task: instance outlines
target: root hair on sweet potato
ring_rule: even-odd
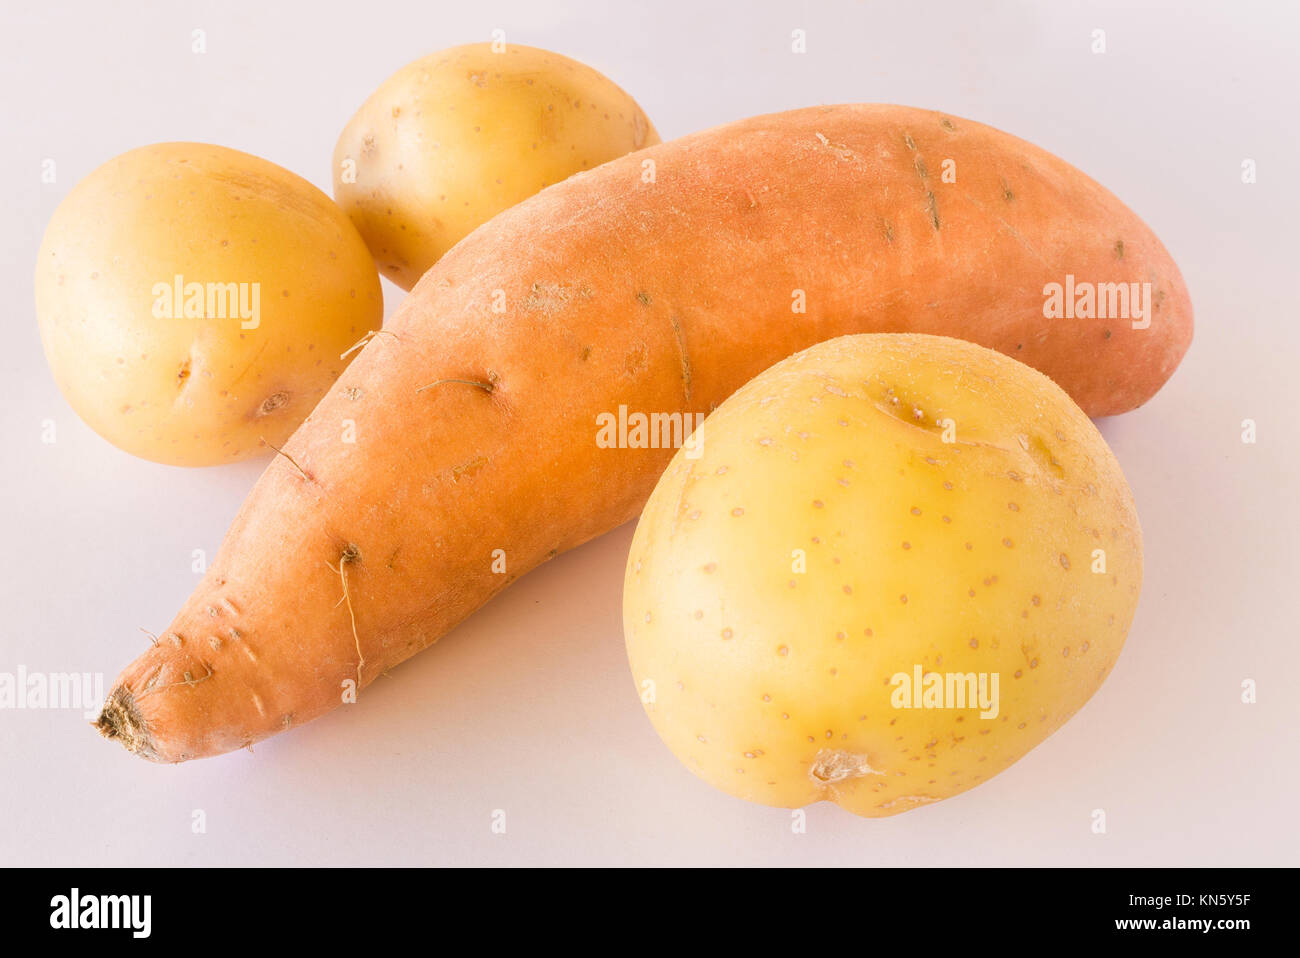
[[[161,685],[153,685],[134,697],[134,701],[139,701],[152,694],[169,689],[181,686],[192,687],[209,679],[214,675],[214,670],[206,663],[202,663],[206,671],[203,675],[195,677],[191,671],[184,671],[182,680]]]
[[[281,449],[272,444],[263,437],[260,437],[263,443],[274,451],[277,455],[282,456],[290,462],[302,475],[308,482],[315,482],[314,477],[299,465],[294,459]]]
[[[494,383],[477,380],[447,378],[437,380],[417,388],[416,392],[422,392],[433,387],[444,384],[455,383],[475,386],[491,394],[494,389]]]
[[[344,352],[340,354],[340,360],[345,359],[354,352],[362,348],[366,345],[376,336],[383,333],[396,337],[396,334],[389,330],[381,329],[370,330],[356,343]]]
[[[361,684],[362,670],[365,660],[360,644],[353,607],[351,602],[346,568],[349,563],[360,561],[361,556],[358,546],[349,542],[340,554],[339,563],[337,568],[326,562],[326,567],[339,575],[342,586],[342,595],[336,606],[340,604],[346,604],[349,615],[354,642],[358,658],[357,669],[357,683],[359,688]]]

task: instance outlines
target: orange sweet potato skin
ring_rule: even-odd
[[[746,120],[635,153],[548,189],[472,233],[424,276],[382,335],[374,338],[268,468],[246,501],[209,572],[161,640],[122,673],[98,724],[147,759],[177,761],[230,751],[321,715],[388,669],[436,640],[519,574],[637,515],[673,450],[598,446],[596,417],[625,405],[644,412],[707,412],[763,368],[815,342],[852,332],[909,331],[964,337],[1018,358],[1049,374],[1093,417],[1123,412],[1148,400],[1170,375],[1191,342],[1191,305],[1176,266],[1150,230],[1112,195],[1066,163],[1014,137],[961,118],[898,106],[854,105],[813,108]],[[1043,319],[1044,287],[1069,275],[1095,282],[1151,282],[1155,307],[1149,328],[1135,330],[1127,320]],[[957,183],[941,182],[944,159],[955,160]],[[493,552],[505,550],[507,573],[493,571]],[[797,289],[806,297],[806,313],[792,311]]]

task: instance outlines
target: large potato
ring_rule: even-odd
[[[490,43],[454,47],[413,62],[386,80],[367,100],[343,130],[334,153],[335,197],[355,222],[385,276],[406,290],[412,288],[421,275],[454,244],[493,215],[578,172],[660,141],[657,132],[636,102],[604,75],[572,59],[545,50],[512,44],[495,51]]]
[[[278,446],[304,419],[345,366],[339,355],[382,321],[382,296],[373,262],[353,225],[328,197],[305,180],[265,160],[227,148],[199,143],[167,143],[138,148],[108,161],[79,183],[58,207],[44,236],[35,277],[37,310],[45,352],[57,382],[71,405],[96,432],[126,451],[159,462],[183,465],[223,464],[267,450],[262,440]]]
[[[836,338],[795,355],[754,378],[716,410],[659,481],[636,530],[627,571],[624,616],[631,670],[655,728],[678,757],[704,780],[740,798],[789,808],[828,799],[862,816],[886,816],[956,794],[989,779],[1050,735],[1092,695],[1116,662],[1139,597],[1142,543],[1133,501],[1119,466],[1095,428],[1061,389],[1031,368],[983,347],[944,337],[878,334]],[[983,681],[984,705],[958,700],[957,691],[977,693]]]

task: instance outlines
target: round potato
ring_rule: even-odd
[[[828,799],[861,816],[886,816],[951,796],[992,778],[1052,733],[1091,697],[1116,662],[1138,600],[1142,568],[1140,528],[1126,480],[1096,428],[1059,387],[1026,365],[974,344],[935,336],[878,334],[831,339],[767,369],[722,404],[676,456],[654,491],[635,533],[626,577],[624,623],[632,673],[654,726],[673,752],[704,780],[739,798],[788,808]]]
[[[352,223],[323,192],[281,167],[242,152],[208,144],[166,143],[134,149],[100,166],[75,187],[56,210],[41,245],[35,279],[37,311],[46,355],[58,385],[77,413],[104,438],[132,454],[171,465],[205,465],[235,461],[277,446],[299,425],[346,366],[339,355],[382,322],[382,294],[373,261]]]
[[[570,175],[660,141],[657,132],[637,103],[604,75],[572,59],[535,47],[480,43],[451,48],[409,64],[384,82],[343,129],[334,153],[334,194],[355,222],[385,276],[408,291],[449,248],[487,219]]]

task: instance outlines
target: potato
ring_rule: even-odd
[[[1138,601],[1142,540],[1132,498],[1119,466],[1092,423],[1047,376],[991,350],[952,338],[868,333],[825,341],[769,368],[720,405],[674,459],[655,489],[635,533],[626,578],[624,622],[631,669],[653,724],[673,752],[698,776],[738,798],[788,808],[828,799],[861,816],[886,816],[951,796],[991,778],[1038,744],[1082,706],[1114,666]]]
[[[37,312],[46,355],[58,385],[77,413],[103,437],[128,452],[158,462],[181,465],[223,464],[266,451],[264,441],[278,446],[300,424],[346,365],[339,355],[382,322],[383,307],[378,275],[357,230],[331,200],[308,182],[263,159],[224,147],[195,143],[165,143],[134,149],[103,164],[75,187],[56,210],[42,243],[35,277]]]
[[[355,222],[385,276],[406,290],[454,244],[489,218],[570,175],[658,142],[660,137],[637,103],[604,75],[576,61],[542,49],[511,44],[494,53],[492,44],[480,43],[451,48],[415,61],[388,78],[367,100],[343,130],[334,153],[334,196]]]

